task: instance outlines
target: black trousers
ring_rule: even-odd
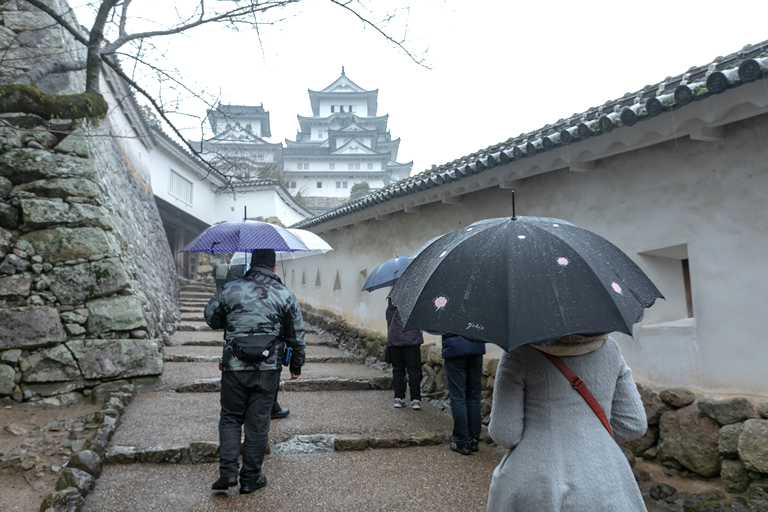
[[[411,400],[421,400],[420,386],[422,378],[422,372],[421,353],[419,344],[410,346],[388,346],[393,370],[393,385],[396,398],[405,399],[405,383],[406,371],[408,376],[408,386],[410,390],[410,396]]]
[[[453,439],[457,444],[468,444],[474,439],[479,439],[481,431],[481,405],[482,391],[481,387],[483,359],[482,355],[467,356],[445,359],[444,363],[447,385],[449,390],[451,410],[454,422]]]
[[[248,370],[246,371],[223,371],[221,381],[221,411],[219,425],[220,449],[220,476],[225,478],[236,477],[238,473],[238,458],[240,451],[241,432],[244,425],[245,438],[243,449],[243,463],[239,473],[241,482],[252,482],[259,477],[267,445],[271,411],[275,400],[275,391],[279,384],[280,370],[260,371]]]

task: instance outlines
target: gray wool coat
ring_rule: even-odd
[[[565,376],[539,351],[526,344],[501,356],[495,381],[489,434],[496,443],[510,450],[495,469],[490,487],[487,510],[525,512],[545,511],[594,512],[622,512],[645,511],[644,502],[628,462],[617,443],[632,440],[643,435],[647,427],[645,412],[630,369],[626,364],[615,341],[610,338],[596,350],[583,355],[561,358],[572,371],[583,380],[606,414],[614,436],[613,440],[598,417],[578,392],[572,388]]]

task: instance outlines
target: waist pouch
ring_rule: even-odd
[[[232,352],[235,358],[248,363],[260,363],[269,358],[274,349],[277,337],[272,335],[249,335],[231,339]]]

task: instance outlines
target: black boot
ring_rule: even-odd
[[[463,455],[471,455],[471,450],[470,445],[466,444],[458,444],[454,442],[452,442],[450,446],[450,449]]]
[[[262,474],[256,480],[248,482],[241,482],[239,490],[240,494],[249,494],[267,485],[267,481],[266,477]]]
[[[237,485],[237,477],[221,477],[215,482],[214,482],[211,488],[213,490],[221,490],[226,491],[229,487],[233,487]]]

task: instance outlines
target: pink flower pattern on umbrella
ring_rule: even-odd
[[[569,264],[569,260],[568,259],[564,257],[561,257],[557,259],[557,263],[562,266],[566,266]]]
[[[612,288],[616,293],[621,294],[622,294],[622,289],[620,285],[615,282],[612,282]]]
[[[439,314],[444,308],[447,304],[447,298],[443,296],[439,297],[438,297],[434,300],[434,304],[438,313]]]

